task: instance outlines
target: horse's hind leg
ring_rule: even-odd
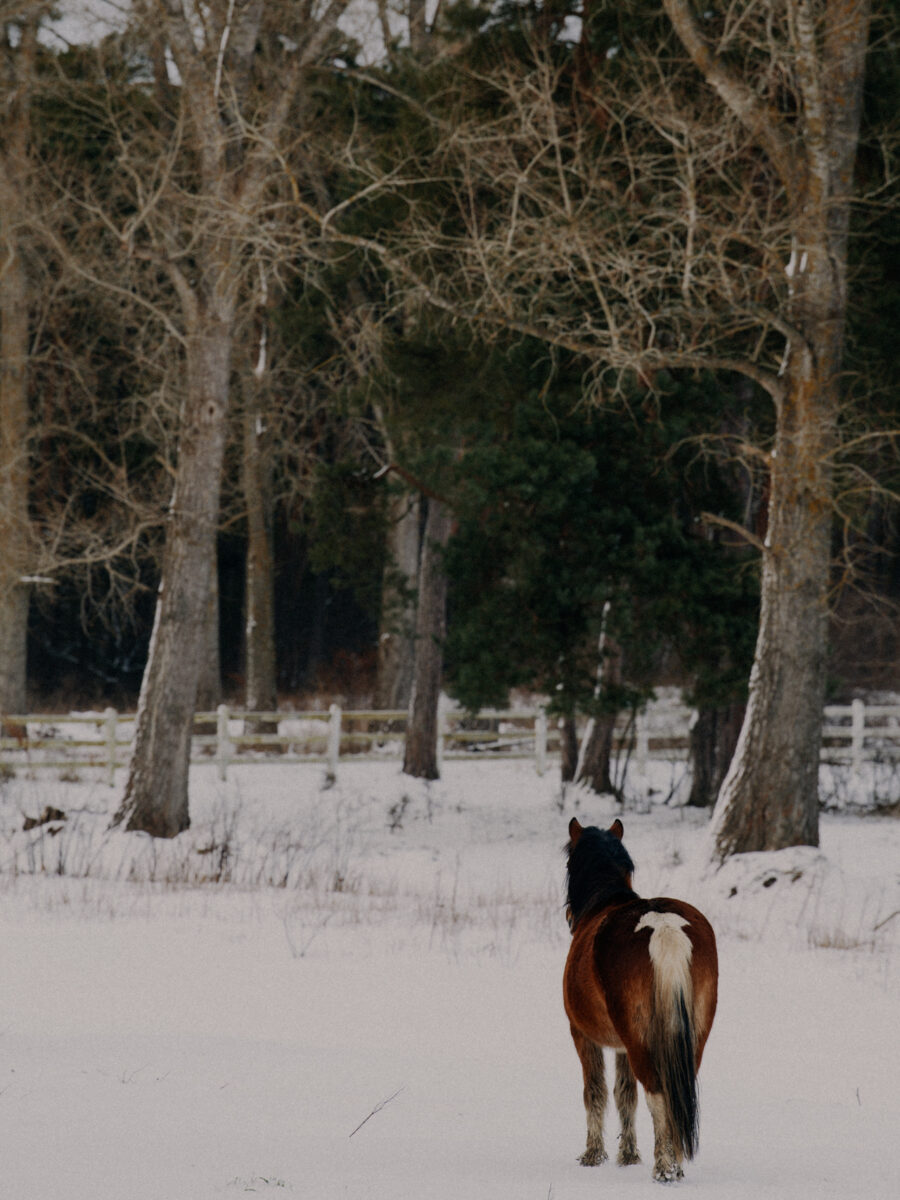
[[[619,1165],[629,1165],[641,1162],[637,1147],[635,1129],[635,1114],[637,1102],[637,1083],[626,1053],[617,1051],[614,1095],[621,1126],[618,1160]]]
[[[606,1161],[607,1155],[604,1148],[603,1129],[604,1112],[607,1100],[607,1091],[602,1048],[588,1039],[572,1032],[582,1065],[584,1080],[584,1100],[587,1124],[587,1137],[586,1150],[579,1160],[583,1165],[592,1166]]]
[[[664,1099],[661,1094],[647,1091],[646,1096],[653,1122],[654,1132],[654,1166],[652,1175],[655,1180],[663,1182],[670,1182],[684,1177],[681,1162],[681,1155],[676,1153],[673,1143]]]

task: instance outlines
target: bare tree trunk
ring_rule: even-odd
[[[420,551],[420,505],[418,496],[402,494],[391,497],[388,562],[385,569],[382,593],[381,626],[379,636],[375,708],[395,709],[408,707],[411,695],[415,652],[414,630],[416,616],[415,593]]]
[[[197,692],[195,708],[199,711],[210,712],[216,709],[222,700],[221,657],[220,651],[218,566],[214,547],[203,635],[204,645],[197,687]]]
[[[447,583],[443,563],[442,549],[446,546],[451,530],[451,516],[445,504],[433,498],[429,500],[420,566],[416,626],[416,656],[412,696],[410,701],[403,768],[404,773],[420,778],[435,779],[439,777],[437,749],[438,725],[438,707],[442,677],[442,644],[445,632]]]
[[[22,580],[28,569],[28,408],[26,367],[28,351],[28,284],[12,228],[16,206],[10,199],[4,171],[0,167],[0,221],[3,232],[0,251],[5,261],[0,276],[0,548],[0,713],[23,713],[26,705],[26,650],[29,592]]]
[[[274,573],[272,489],[265,423],[256,380],[246,382],[247,400],[244,415],[243,474],[244,494],[247,513],[247,538],[245,604],[245,707],[251,711],[272,711],[277,707],[274,634]],[[269,728],[254,722],[253,729],[259,732],[270,732]]]
[[[414,55],[423,55],[428,45],[428,33],[426,23],[426,5],[425,0],[409,0],[408,8],[409,16],[409,25],[410,47]]]
[[[577,782],[586,784],[590,789],[599,794],[617,794],[610,772],[616,714],[604,714],[592,719],[578,763]]]
[[[225,441],[231,346],[231,322],[227,317],[194,332],[187,340],[187,393],[183,410],[175,484],[168,519],[159,598],[137,713],[135,742],[125,794],[114,823],[162,837],[172,837],[189,827],[188,774],[192,723],[205,640],[211,575],[214,566],[221,474]]]
[[[576,781],[587,784],[591,789],[599,794],[619,794],[612,781],[610,768],[616,719],[617,713],[602,713],[592,718],[585,733],[576,773]],[[608,623],[611,606],[608,600],[604,605],[602,625],[598,648],[599,658],[594,698],[599,701],[605,687],[620,685],[622,678],[622,649],[608,634]]]
[[[832,447],[836,406],[827,400],[835,384],[827,365],[825,379],[795,380],[784,402],[771,475],[768,530],[763,557],[760,624],[750,682],[747,709],[737,748],[719,797],[714,818],[715,855],[720,859],[734,853],[781,848],[797,844],[818,845],[818,776],[826,674],[828,605],[827,592],[831,553],[831,487],[827,456]]]
[[[723,707],[701,709],[690,734],[689,753],[692,785],[687,804],[693,807],[713,807],[734,754],[744,715],[744,704],[736,702]]]
[[[23,579],[29,568],[28,362],[29,342],[29,284],[21,252],[21,227],[27,215],[26,187],[29,174],[30,90],[39,16],[24,19],[18,47],[8,51],[16,65],[13,92],[5,101],[3,139],[0,149],[0,713],[23,712],[26,706],[26,654],[29,589]]]
[[[574,781],[578,765],[578,746],[576,720],[574,714],[566,714],[560,722],[561,782],[566,783]]]

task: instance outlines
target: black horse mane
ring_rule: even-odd
[[[567,901],[572,927],[586,915],[596,913],[617,900],[625,901],[635,898],[636,894],[627,882],[634,869],[634,865],[622,842],[611,832],[594,827],[585,827],[574,846],[569,842],[566,847],[568,855],[567,886]]]

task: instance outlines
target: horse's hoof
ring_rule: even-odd
[[[607,1161],[608,1156],[604,1150],[596,1149],[588,1149],[580,1157],[578,1161],[585,1166],[595,1166]]]

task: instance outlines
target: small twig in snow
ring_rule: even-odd
[[[896,916],[900,915],[900,910],[896,910],[888,916],[876,924],[873,928],[873,932],[877,931],[885,925]]]
[[[349,1135],[351,1139],[368,1121],[401,1093],[405,1088],[401,1086],[395,1093],[378,1103],[360,1123]]]

